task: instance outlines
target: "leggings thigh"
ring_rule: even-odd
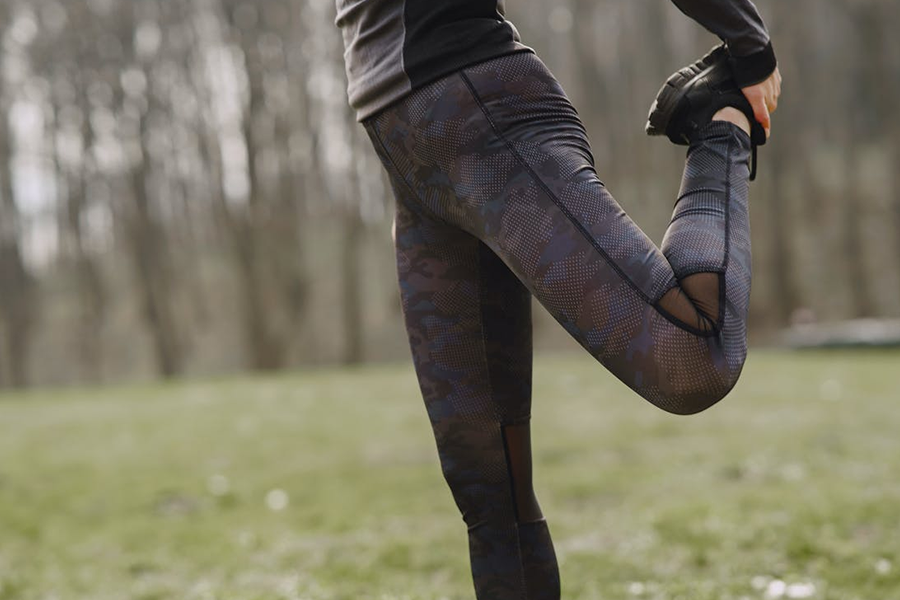
[[[725,396],[736,383],[746,356],[746,320],[750,286],[748,195],[750,139],[733,124],[710,123],[688,153],[682,184],[662,246],[658,248],[623,211],[597,176],[584,127],[560,86],[536,55],[522,52],[482,63],[425,86],[366,122],[366,128],[388,172],[397,197],[396,246],[402,300],[415,365],[437,441],[442,468],[469,529],[473,573],[478,599],[554,600],[560,596],[552,545],[531,487],[527,421],[530,405],[530,326],[526,302],[532,294],[585,349],[631,389],[665,411],[686,415],[704,410]]]
[[[749,299],[751,263],[748,206],[750,139],[731,123],[712,122],[701,133],[701,139],[689,149],[681,189],[662,245],[659,249],[625,213],[597,177],[584,128],[560,86],[536,56],[524,52],[496,59],[464,70],[421,89],[366,123],[367,128],[396,185],[418,210],[448,227],[466,232],[486,245],[579,343],[630,388],[660,408],[685,415],[704,410],[725,396],[736,383],[746,356],[746,319]]]

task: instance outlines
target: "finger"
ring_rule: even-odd
[[[765,102],[760,101],[753,105],[755,119],[762,125],[765,130],[767,138],[769,136],[771,123],[770,114]]]
[[[772,118],[769,112],[769,107],[767,107],[765,102],[761,102],[753,108],[753,116],[766,132],[766,138],[769,138],[769,132],[772,127]]]

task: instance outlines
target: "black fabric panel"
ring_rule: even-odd
[[[468,65],[491,58],[519,51],[531,51],[516,40],[517,35],[512,25],[499,13],[496,0],[407,0],[404,13],[405,29],[405,39],[403,52],[404,68],[414,89]]]
[[[498,416],[505,425],[527,423],[530,418],[532,387],[532,329],[531,294],[521,282],[485,243],[480,243],[478,256],[480,289],[482,294],[481,315],[483,344],[488,356],[491,394],[495,403]]]
[[[730,61],[736,83],[742,88],[759,83],[767,79],[774,71],[777,66],[777,61],[771,41],[763,50],[747,56],[741,57],[730,56]]]

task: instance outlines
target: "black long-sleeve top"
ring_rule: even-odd
[[[359,120],[367,118],[418,87],[465,66],[506,54],[531,50],[521,42],[515,27],[504,17],[504,0],[336,0],[337,14],[336,23],[343,35],[350,104],[356,109]],[[672,0],[680,10],[720,37],[727,45],[736,79],[742,87],[764,80],[776,67],[775,57],[766,27],[754,4],[749,0]]]

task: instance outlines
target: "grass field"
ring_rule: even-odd
[[[440,474],[431,433],[411,369],[404,365],[108,389],[35,392],[0,396],[0,600],[222,599],[472,600],[464,527]],[[688,418],[666,415],[633,395],[599,366],[580,356],[545,358],[536,362],[534,429],[537,490],[558,546],[565,600],[673,599],[706,600],[785,598],[900,600],[900,353],[791,353],[755,351],[733,395],[706,413]]]

